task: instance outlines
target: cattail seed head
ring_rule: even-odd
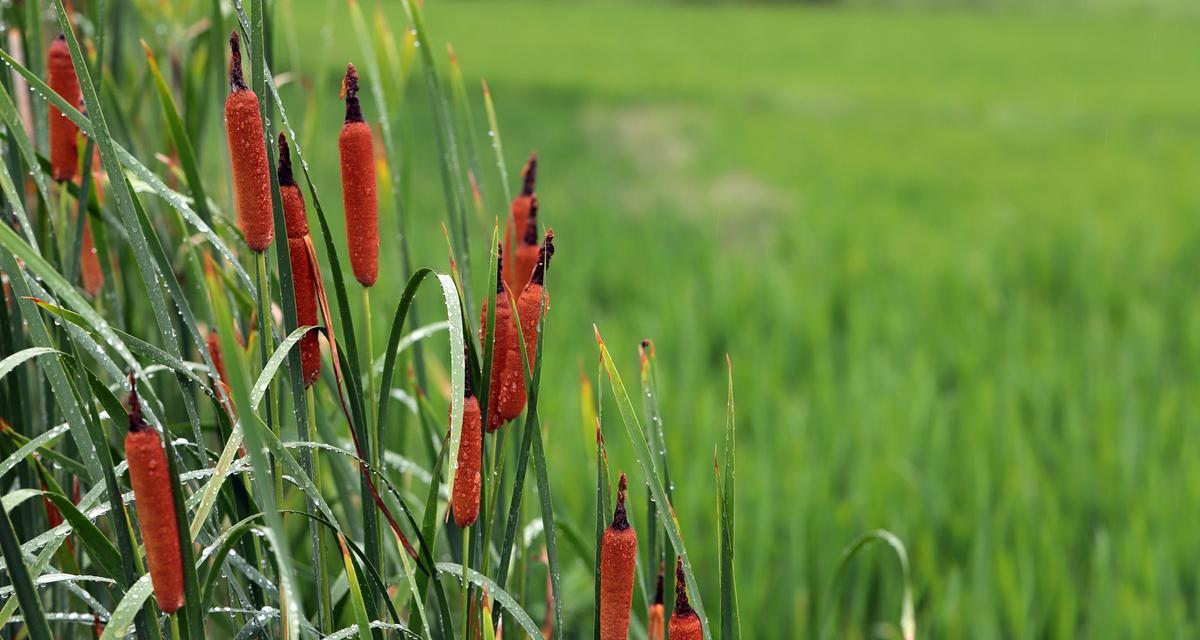
[[[514,240],[519,244],[528,227],[528,220],[531,210],[537,204],[534,192],[536,180],[537,158],[536,153],[531,153],[530,157],[522,171],[523,184],[521,193],[514,198],[510,206],[510,220],[506,223],[504,247],[514,249]],[[505,272],[505,280],[514,293],[519,294],[521,289],[515,286],[517,278],[514,274]],[[517,269],[517,263],[509,264],[510,271]],[[536,238],[536,228],[533,236]]]
[[[368,124],[364,121],[358,97],[358,76],[353,64],[348,64],[343,87],[346,103],[345,121],[339,137],[339,146],[344,208],[351,266],[357,280],[365,287],[370,287],[376,282],[378,271],[379,233],[375,158],[372,132]]]
[[[629,524],[626,509],[627,477],[622,473],[619,478],[617,503],[612,524],[604,532],[601,544],[600,574],[600,640],[627,640],[630,620],[637,551],[637,539],[635,531]]]
[[[166,457],[159,434],[144,421],[136,389],[136,384],[131,373],[130,378],[132,388],[129,398],[129,430],[125,440],[125,448],[130,480],[134,492],[136,509],[156,600],[160,609],[167,614],[173,613],[182,607],[184,598],[182,566],[174,501]]]
[[[508,272],[506,281],[512,291],[519,294],[527,285],[537,262],[539,253],[538,234],[538,199],[532,196],[526,223],[516,248],[515,265]]]
[[[270,188],[269,167],[258,97],[246,84],[242,71],[239,37],[235,29],[230,36],[231,59],[230,66],[231,91],[225,103],[225,117],[232,172],[238,224],[247,244],[253,251],[261,253],[269,247],[273,237],[273,215]]]
[[[285,133],[278,133],[279,157],[277,172],[285,218],[287,237],[292,238],[301,238],[309,234],[305,203],[303,195],[294,179],[289,148]]]
[[[295,306],[298,326],[316,326],[318,321],[318,304],[316,292],[316,279],[319,275],[308,249],[308,242],[305,236],[287,238],[291,261]],[[320,374],[321,360],[319,337],[317,331],[308,331],[299,342],[304,383],[307,388],[315,383]]]
[[[95,250],[92,234],[90,218],[86,218],[84,222],[83,233],[80,252],[80,270],[81,282],[85,291],[90,297],[94,298],[99,294],[104,282],[104,278],[99,258]]]
[[[71,180],[76,175],[78,159],[77,140],[78,127],[68,117],[52,106],[49,110],[49,141],[52,179],[59,181]],[[47,62],[47,83],[51,89],[72,106],[80,106],[82,99],[82,94],[65,36],[61,34],[54,40],[48,51]]]
[[[503,249],[500,248],[497,260],[497,280],[494,340],[488,406],[487,431],[493,432],[506,422],[518,417],[525,405],[525,379],[515,321],[508,292],[501,277],[503,262]],[[486,340],[487,326],[487,301],[483,306],[481,322],[481,342]]]
[[[664,563],[660,561],[657,574],[656,589],[654,598],[648,609],[647,620],[647,640],[663,640],[664,636]]]
[[[481,480],[482,428],[482,417],[479,403],[473,389],[470,371],[465,375],[463,419],[453,491],[453,512],[456,525],[461,528],[474,524],[477,519],[479,508]]]
[[[676,578],[675,585],[676,597],[675,606],[668,625],[668,637],[672,640],[698,640],[703,637],[703,632],[701,622],[689,602],[687,592],[686,580],[683,570],[681,557],[676,558]]]
[[[525,287],[518,299],[518,310],[527,358],[532,368],[536,356],[539,326],[543,309],[543,297],[547,309],[549,304],[548,296],[545,292],[544,285],[545,271],[554,252],[553,231],[549,230],[539,251],[537,261],[529,282]]]

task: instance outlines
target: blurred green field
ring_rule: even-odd
[[[592,426],[581,423],[580,375],[595,381],[597,324],[630,385],[635,383],[638,341],[656,341],[678,516],[712,611],[718,591],[713,451],[724,431],[725,354],[733,360],[738,407],[738,580],[744,632],[755,638],[813,637],[841,550],[862,531],[885,526],[909,545],[921,638],[1192,637],[1200,633],[1200,554],[1190,505],[1200,501],[1200,366],[1200,69],[1193,18],[1149,12],[908,11],[832,8],[497,2],[428,2],[430,36],[455,45],[473,95],[487,214],[473,219],[474,292],[483,292],[490,217],[506,211],[489,152],[477,87],[486,78],[497,101],[509,170],[538,150],[542,218],[557,234],[542,400],[556,510],[568,526],[587,533],[595,513]],[[331,219],[341,218],[334,139],[343,115],[335,94],[346,61],[361,58],[342,2],[294,0],[277,14],[276,71]],[[442,202],[431,119],[417,75],[405,103],[392,114],[413,165],[405,168],[413,264],[446,268]],[[893,559],[879,551],[857,566],[837,597],[860,637],[897,637],[901,579]],[[579,638],[591,620],[591,561],[562,546],[566,615]],[[374,300],[389,309],[402,288],[395,210],[384,200],[384,274]],[[636,466],[614,406],[605,402],[604,425],[613,471]],[[228,175],[222,131],[210,123],[201,152],[207,175]],[[436,296],[422,294],[426,321],[439,313]],[[156,113],[148,92],[130,111]],[[228,185],[212,185],[210,196],[229,203]],[[387,5],[397,30],[403,22],[399,4]],[[644,495],[635,490],[635,517],[644,517]],[[158,32],[156,47],[169,48],[173,33]],[[445,379],[446,362],[433,361],[434,379]],[[391,318],[376,315],[377,342]]]

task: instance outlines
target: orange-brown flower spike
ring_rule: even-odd
[[[290,150],[285,133],[279,132],[278,137],[279,158],[277,172],[285,217],[286,233],[289,238],[302,238],[309,234],[305,202],[302,194],[294,178],[290,156]]]
[[[655,597],[648,610],[647,619],[647,640],[663,640],[664,636],[664,567],[661,561],[658,570]]]
[[[465,376],[463,420],[453,490],[453,512],[456,525],[461,528],[476,523],[479,509],[481,480],[482,428],[482,417],[479,403],[473,389],[472,375],[469,370]]]
[[[533,203],[534,187],[538,181],[538,154],[532,152],[529,156],[529,160],[521,171],[522,183],[521,190],[509,206],[511,216],[504,226],[504,249],[515,249],[512,245],[512,234],[522,234],[529,218],[529,206]],[[520,288],[511,290],[521,294]]]
[[[282,197],[291,263],[295,304],[298,326],[316,326],[318,321],[318,306],[316,282],[319,273],[308,251],[306,238],[309,233],[304,198],[294,179],[290,157],[290,152],[285,135],[281,132],[278,138],[280,154],[277,173]],[[300,339],[300,348],[303,378],[306,387],[310,386],[320,377],[321,357],[318,333],[310,331]]]
[[[677,557],[676,568],[676,580],[675,584],[676,596],[675,606],[668,625],[668,637],[672,640],[700,640],[703,636],[703,632],[701,622],[688,601],[687,590],[681,557]]]
[[[502,279],[503,251],[501,247],[497,260],[496,309],[495,314],[496,324],[489,388],[487,431],[493,432],[505,423],[517,417],[524,408],[525,400],[525,382],[515,323],[509,296]],[[481,343],[486,340],[487,326],[487,301],[483,306],[481,322]]]
[[[357,72],[352,64],[348,64],[344,82],[344,90],[346,105],[345,121],[339,137],[339,146],[346,230],[352,269],[357,280],[365,287],[371,287],[377,279],[379,242],[375,161],[372,132],[368,124],[364,121],[358,96],[359,89]]]
[[[104,282],[104,278],[99,259],[94,247],[90,218],[84,220],[83,234],[80,252],[80,276],[84,291],[93,298],[99,294]]]
[[[509,277],[506,281],[511,291],[519,295],[528,284],[538,260],[540,247],[538,241],[538,201],[535,195],[531,200],[529,212],[526,223],[516,249],[515,266],[509,273]]]
[[[163,612],[170,614],[181,608],[184,600],[182,565],[172,486],[168,472],[166,455],[159,434],[144,421],[134,379],[131,373],[130,381],[133,386],[129,398],[129,430],[125,440],[125,448],[131,484],[133,488],[136,508],[156,601]]]
[[[78,161],[77,138],[78,129],[75,124],[56,107],[50,106],[48,123],[52,179],[59,181],[68,181],[76,176]],[[73,107],[80,105],[82,98],[81,90],[66,41],[61,33],[49,47],[47,59],[47,85]]]
[[[258,96],[247,85],[243,76],[239,37],[235,29],[230,36],[231,59],[230,64],[231,92],[226,100],[225,115],[238,225],[249,248],[258,253],[266,251],[273,238],[273,214],[270,189],[269,168]]]
[[[552,230],[547,232],[542,246],[539,250],[537,261],[529,282],[518,298],[518,311],[527,359],[531,370],[534,365],[538,338],[538,329],[543,308],[543,296],[548,309],[549,301],[544,288],[544,277],[554,250],[553,240],[554,235]]]
[[[637,537],[627,518],[626,503],[627,481],[626,475],[622,473],[619,478],[617,502],[612,523],[603,534],[601,546],[600,591],[599,619],[601,640],[627,640],[630,620],[637,551]]]
[[[206,343],[215,371],[213,372],[214,381],[223,385],[228,391],[229,387],[228,380],[223,362],[218,333],[215,329],[209,331],[206,337]]]

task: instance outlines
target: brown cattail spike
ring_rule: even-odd
[[[128,413],[129,425],[128,430],[131,432],[137,432],[149,427],[143,418],[140,401],[137,391],[136,380],[132,372],[128,373],[128,379],[131,389],[128,398]]]
[[[231,51],[230,70],[230,79],[231,91],[235,92],[250,89],[244,79],[240,48],[240,38],[236,30],[231,31],[229,42]]]
[[[617,503],[614,512],[614,516],[610,528],[618,531],[622,531],[630,528],[626,508],[627,486],[627,477],[623,472],[619,478]]]
[[[290,150],[285,133],[281,131],[278,135],[279,157],[277,172],[278,179],[280,186],[297,186],[293,175],[290,154]]]
[[[348,64],[343,86],[346,103],[346,118],[338,140],[340,159],[344,210],[351,266],[356,278],[363,287],[371,287],[377,281],[379,242],[377,188],[373,136],[370,126],[364,121],[358,98],[358,76],[353,64]]]
[[[356,70],[352,63],[348,63],[344,81],[343,89],[346,103],[345,118],[345,123],[358,122],[363,122],[364,120],[358,95],[359,90],[358,75]]]
[[[543,244],[539,251],[537,263],[531,276],[531,283],[539,285],[544,285],[545,270],[549,267],[550,260],[553,256],[555,248],[553,244],[554,234],[552,230],[548,230],[544,239]]]
[[[524,243],[528,245],[537,245],[537,237],[538,225],[537,218],[539,207],[539,203],[537,198],[533,197],[530,204],[529,214],[526,221],[526,225],[523,238]]]
[[[78,128],[68,117],[55,108],[50,108],[48,124],[52,178],[59,181],[70,180],[76,176],[78,160],[77,138]],[[82,99],[81,89],[75,71],[69,49],[64,36],[60,34],[52,44],[48,51],[47,62],[47,82],[51,89],[72,106],[79,106]]]
[[[600,555],[600,590],[599,619],[601,640],[627,640],[636,567],[637,545],[636,533],[629,524],[626,511],[627,476],[622,472],[618,485],[618,498],[612,525],[606,529],[602,537]]]
[[[262,253],[270,246],[274,233],[269,173],[269,165],[258,96],[246,86],[242,71],[239,37],[234,30],[230,37],[231,58],[230,67],[231,92],[225,102],[225,120],[232,173],[238,225],[249,248],[255,252]]]
[[[504,269],[503,250],[503,246],[497,246],[497,270],[496,293],[500,294],[505,292],[503,274]]]
[[[533,195],[535,190],[537,163],[538,161],[536,152],[533,152],[522,171],[523,181],[522,195],[529,196]]]
[[[655,595],[653,600],[654,604],[662,605],[664,602],[664,591],[665,565],[664,561],[660,560],[657,574]]]
[[[176,518],[173,486],[168,468],[168,461],[159,434],[145,422],[132,373],[130,373],[131,391],[129,398],[129,431],[125,439],[125,450],[129,471],[130,483],[134,491],[135,505],[156,600],[160,609],[169,614],[179,610],[183,606],[184,596],[182,565],[178,524]]]
[[[457,527],[465,527],[474,524],[478,518],[481,482],[482,438],[482,416],[478,400],[475,396],[472,381],[472,374],[468,371],[465,377],[463,418],[453,492],[453,505],[452,509]]]
[[[674,612],[675,616],[695,615],[694,611],[690,605],[687,594],[686,579],[683,569],[682,560],[682,556],[677,556],[676,567],[675,571],[676,575],[675,586],[676,598]]]
[[[493,351],[488,404],[487,429],[490,433],[520,414],[525,404],[525,379],[514,315],[508,291],[501,276],[503,269],[503,248],[499,247],[497,258],[497,282],[495,316],[496,323],[493,335]],[[487,301],[482,308],[480,337],[481,343],[487,338]]]

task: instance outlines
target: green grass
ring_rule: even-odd
[[[593,424],[580,422],[580,375],[596,383],[595,322],[625,380],[635,381],[638,342],[654,339],[676,517],[715,630],[721,596],[714,451],[726,447],[726,353],[732,360],[737,398],[737,595],[747,638],[817,637],[835,601],[841,612],[836,637],[899,637],[902,584],[896,560],[871,546],[830,593],[844,548],[866,531],[886,527],[908,547],[919,637],[1189,637],[1200,633],[1197,520],[1186,507],[1200,500],[1200,447],[1194,438],[1200,379],[1200,117],[1193,19],[1174,14],[1011,10],[986,12],[504,1],[427,3],[426,18],[439,62],[449,39],[462,62],[480,142],[486,140],[478,79],[486,78],[495,97],[511,176],[531,148],[539,151],[541,218],[558,236],[538,406],[557,525],[567,637],[585,637],[592,620],[590,530],[596,516]],[[336,247],[345,254],[335,140],[342,116],[336,93],[347,60],[365,66],[342,2],[293,0],[276,14],[275,72],[332,228]],[[392,104],[403,157],[411,264],[446,269],[445,220],[433,127],[417,62],[404,100]],[[153,153],[168,151],[165,123],[151,85],[137,85],[144,58],[128,32],[121,98],[105,111],[117,140],[163,177]],[[202,135],[193,141],[209,195],[227,216],[231,203],[219,95],[177,93],[187,126],[207,103]],[[381,193],[383,277],[375,292],[375,345],[383,345],[393,309],[405,286],[392,200]],[[480,148],[486,215],[466,207],[472,242],[472,300],[485,293],[491,217],[507,211],[488,148]],[[209,2],[148,9],[141,30],[166,73],[184,27],[209,14]],[[362,540],[355,471],[338,459],[322,457],[318,484],[355,542]],[[607,386],[603,415],[609,468],[643,478]],[[433,420],[443,430],[451,370],[444,332],[426,346]],[[27,363],[1,383],[39,400],[23,414],[42,430],[55,412],[37,370]],[[544,571],[538,566],[509,586],[534,620],[542,620]],[[399,453],[431,469],[418,420],[398,410]],[[130,296],[115,325],[153,342],[158,330]],[[316,431],[348,437],[324,382]],[[17,533],[40,532],[41,507],[33,499],[11,514]],[[446,317],[440,293],[420,293],[415,308],[426,323]],[[288,517],[300,573],[310,544],[306,522]],[[163,235],[179,233],[170,210],[142,195]],[[365,614],[357,596],[333,613],[347,626]],[[636,528],[647,498],[636,480],[630,493]],[[462,561],[452,536],[439,542],[439,560]],[[522,524],[540,512],[529,477]],[[65,610],[67,595],[43,596],[46,612]],[[403,488],[410,506],[423,505],[426,487]],[[376,592],[357,553],[357,587]],[[405,24],[399,3],[387,4],[397,35]],[[399,562],[392,561],[384,581],[405,585]],[[198,57],[184,71],[198,82],[208,72]],[[223,501],[215,509],[232,524],[242,517]],[[366,343],[352,286],[359,346]],[[137,272],[127,263],[126,286],[136,291]],[[315,245],[326,259],[309,200]],[[329,531],[330,568],[341,571]],[[178,436],[192,430],[177,408]],[[408,373],[397,367],[397,385],[409,389]],[[24,466],[4,481],[28,481]],[[379,116],[364,93],[368,121]],[[162,397],[179,397],[163,380]]]

